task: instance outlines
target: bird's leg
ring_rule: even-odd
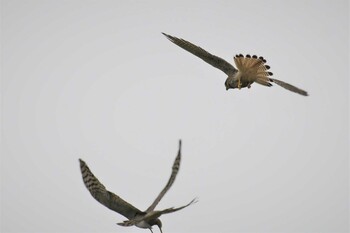
[[[153,233],[152,229],[150,227],[149,229],[151,232],[152,233]]]
[[[240,90],[242,85],[240,76],[238,79],[238,89]]]

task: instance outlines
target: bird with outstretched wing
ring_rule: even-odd
[[[181,158],[181,141],[180,139],[178,153],[173,164],[172,168],[172,172],[170,177],[167,183],[163,189],[151,205],[147,209],[146,211],[142,211],[127,202],[117,195],[107,190],[103,184],[96,178],[87,165],[82,159],[79,159],[80,165],[83,181],[86,187],[93,197],[99,202],[103,205],[112,210],[122,215],[128,219],[121,223],[117,223],[118,225],[123,226],[136,226],[142,228],[150,229],[152,233],[153,233],[152,228],[153,225],[157,225],[162,233],[162,223],[159,218],[162,214],[166,214],[174,212],[182,209],[196,202],[196,198],[187,204],[183,206],[176,208],[169,208],[162,210],[154,210],[159,202],[170,188],[174,182],[176,177],[179,170]]]
[[[303,90],[285,82],[272,78],[273,73],[269,71],[270,66],[266,65],[266,61],[263,57],[259,57],[255,55],[251,56],[249,54],[245,56],[241,54],[234,56],[234,62],[237,68],[232,65],[223,59],[214,55],[213,55],[200,47],[193,44],[186,40],[162,33],[168,39],[175,44],[205,61],[206,62],[224,72],[228,76],[225,82],[226,90],[238,88],[239,89],[246,87],[250,88],[254,82],[258,83],[262,85],[270,87],[274,83],[288,90],[299,94],[304,96],[308,96],[307,92]]]

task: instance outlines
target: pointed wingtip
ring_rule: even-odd
[[[290,84],[283,82],[283,81],[271,78],[268,80],[271,82],[273,82],[282,87],[288,90],[301,95],[304,96],[309,96],[308,92],[294,86]]]
[[[79,164],[81,168],[85,166],[87,166],[85,162],[85,161],[80,158],[79,159]]]
[[[308,92],[304,91],[301,93],[300,94],[304,96],[309,96]]]
[[[163,32],[161,32],[168,40],[174,43],[174,40],[177,38],[170,35]]]
[[[182,144],[182,140],[180,138],[179,140],[179,151],[181,151]]]
[[[161,32],[166,38],[170,39],[171,37],[171,36],[163,32]]]

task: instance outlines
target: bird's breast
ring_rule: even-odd
[[[136,224],[137,227],[142,228],[147,228],[145,229],[150,228],[151,228],[151,225],[145,221],[143,220],[137,223]]]

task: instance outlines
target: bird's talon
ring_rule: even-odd
[[[238,80],[238,81],[238,88],[240,91],[242,84],[240,80]]]

